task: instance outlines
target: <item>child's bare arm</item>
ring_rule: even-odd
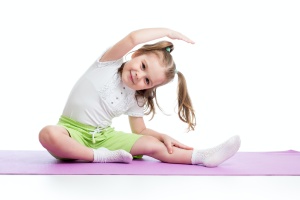
[[[136,46],[143,43],[157,39],[159,39],[165,37],[176,40],[182,40],[189,43],[193,44],[194,42],[190,39],[184,35],[176,31],[166,28],[144,28],[146,29],[141,29],[133,31],[126,36],[114,45],[101,57],[100,61],[107,61],[119,59],[125,55]]]

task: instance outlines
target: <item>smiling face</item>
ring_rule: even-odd
[[[149,54],[145,54],[135,57],[134,57],[129,61],[125,63],[122,73],[122,79],[123,83],[129,87],[134,90],[143,90],[155,87],[156,86],[163,84],[166,80],[165,72],[165,68],[162,65],[159,58],[156,54],[151,53]]]

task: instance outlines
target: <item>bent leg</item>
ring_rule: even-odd
[[[48,150],[50,154],[59,159],[76,160],[82,160],[92,162],[99,162],[103,163],[108,162],[119,162],[130,163],[132,160],[132,155],[124,150],[120,149],[120,150],[111,151],[105,148],[93,149],[85,146],[81,144],[74,139],[70,137],[68,131],[64,128],[60,126],[46,126],[40,131],[39,135],[39,139],[42,146]]]
[[[92,149],[85,146],[81,144],[75,140],[70,137],[68,131],[63,127],[55,125],[50,125],[45,127],[40,131],[39,136],[39,140],[43,147],[49,151],[52,155],[60,159],[76,159],[88,161],[93,161],[94,157],[94,154]]]

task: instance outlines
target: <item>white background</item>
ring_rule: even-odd
[[[1,128],[0,149],[43,149],[38,141],[38,132],[44,125],[56,123],[61,113],[69,93],[75,82],[105,48],[122,38],[132,30],[149,27],[166,27],[179,31],[194,40],[196,44],[192,45],[179,41],[174,41],[175,48],[173,55],[179,70],[185,75],[196,112],[197,126],[195,132],[185,133],[185,124],[181,123],[174,111],[177,79],[167,86],[159,88],[158,99],[162,106],[172,116],[165,116],[159,112],[151,122],[147,122],[150,128],[172,135],[187,144],[198,147],[215,145],[233,135],[239,134],[242,139],[241,151],[252,151],[300,149],[300,143],[297,136],[300,132],[300,69],[300,36],[300,7],[298,1],[269,1],[265,0],[243,1],[156,1],[146,2],[129,0],[122,1],[17,1],[1,1],[0,8],[1,31],[0,44],[0,80],[1,102],[0,106]],[[129,131],[127,116],[115,120],[113,126],[120,130]]]
[[[285,0],[260,0],[244,1],[240,0],[184,1],[157,1],[112,0],[106,1],[62,1],[10,0],[12,1],[0,1],[0,90],[1,94],[0,103],[1,130],[0,149],[44,150],[38,141],[38,132],[44,125],[56,123],[61,113],[71,88],[84,71],[90,66],[103,50],[133,30],[150,27],[167,27],[183,33],[195,41],[194,46],[180,41],[174,41],[175,49],[173,55],[179,70],[185,75],[196,112],[197,120],[196,131],[184,133],[185,125],[178,118],[174,111],[177,80],[159,89],[158,98],[161,105],[172,116],[166,116],[159,112],[152,121],[148,122],[149,127],[173,136],[186,144],[199,148],[215,145],[236,134],[241,135],[242,143],[240,151],[257,151],[300,150],[300,143],[298,135],[300,131],[300,69],[300,5],[299,1]],[[122,116],[114,121],[113,126],[121,130],[130,131],[126,116]]]

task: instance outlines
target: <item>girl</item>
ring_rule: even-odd
[[[139,44],[165,37],[184,41],[193,44],[192,40],[180,33],[166,28],[148,28],[131,32],[101,55],[76,83],[70,94],[64,109],[57,125],[50,125],[43,128],[39,134],[39,141],[52,155],[58,159],[82,160],[90,162],[117,162],[130,163],[134,157],[138,158],[145,154],[163,162],[187,164],[197,164],[209,167],[215,167],[231,157],[237,152],[240,146],[240,139],[237,135],[217,146],[209,149],[199,150],[194,149],[179,142],[169,136],[147,128],[143,119],[143,114],[155,114],[155,103],[159,107],[156,101],[156,88],[168,83],[177,75],[178,79],[178,114],[180,119],[188,124],[188,130],[194,130],[196,118],[188,92],[183,74],[177,70],[171,55],[174,47],[170,41],[161,41],[154,44],[145,45],[132,53],[131,60],[124,62],[123,57]],[[129,122],[132,133],[126,133],[115,130],[110,126],[113,118],[122,114],[129,115]]]

